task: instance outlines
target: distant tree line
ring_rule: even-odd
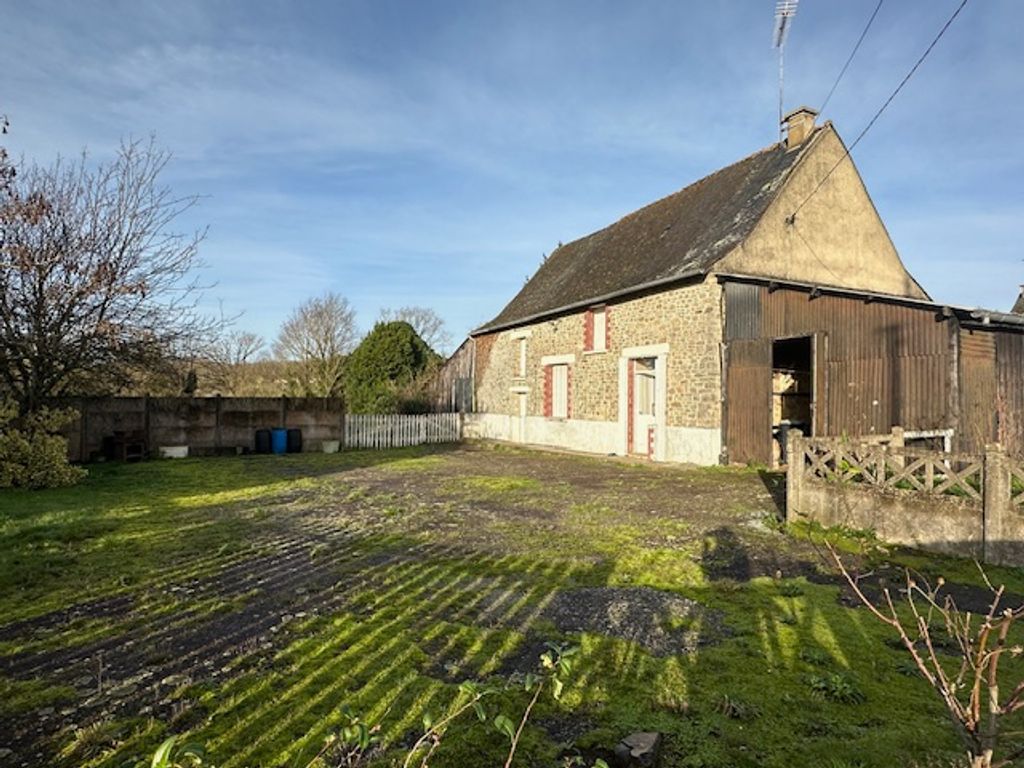
[[[426,384],[451,340],[442,320],[431,308],[385,309],[373,329],[361,339],[352,305],[334,292],[311,298],[293,310],[270,345],[260,335],[237,327],[237,319],[204,311],[202,300],[208,287],[199,280],[199,248],[206,231],[180,231],[181,216],[198,203],[198,197],[177,195],[160,181],[171,155],[151,141],[124,141],[110,161],[94,163],[89,156],[16,166],[0,143],[0,485],[50,485],[72,482],[80,473],[66,471],[58,436],[59,428],[75,415],[53,407],[68,396],[133,394],[345,396],[353,409],[368,412],[421,410],[427,407]],[[8,121],[0,114],[0,133],[7,134]]]

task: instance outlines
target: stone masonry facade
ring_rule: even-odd
[[[476,350],[477,412],[518,415],[517,389],[527,388],[527,416],[543,416],[544,371],[541,357],[573,354],[576,360],[570,367],[570,419],[618,421],[619,362],[623,349],[668,343],[666,416],[667,426],[715,428],[721,427],[721,393],[722,289],[713,276],[700,282],[606,305],[608,332],[606,351],[585,351],[585,310],[477,337]],[[526,335],[527,356],[525,376],[520,376],[519,339]]]

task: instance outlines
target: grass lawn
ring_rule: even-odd
[[[119,766],[139,761],[170,733],[188,733],[220,768],[306,766],[341,719],[343,705],[382,728],[381,765],[399,764],[427,712],[437,720],[457,701],[460,681],[504,678],[533,670],[546,640],[579,645],[579,660],[560,701],[543,696],[527,728],[516,766],[555,766],[575,750],[593,758],[635,730],[665,733],[661,766],[950,766],[963,754],[937,696],[912,671],[889,631],[846,600],[807,542],[765,523],[776,511],[773,480],[751,470],[678,468],[473,445],[456,448],[167,461],[133,465],[98,465],[77,488],[39,492],[0,492],[0,765]],[[494,728],[469,717],[452,725],[431,766],[500,766],[508,741]],[[968,562],[893,550],[873,553],[874,567],[894,574],[903,563],[980,593],[981,580]],[[488,700],[489,717],[501,711],[517,721],[530,696],[519,687]],[[1018,570],[992,569],[989,574],[1019,596],[1024,582]],[[1005,668],[1010,677],[1024,672],[1016,661]]]

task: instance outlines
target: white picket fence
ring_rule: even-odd
[[[462,423],[460,413],[441,413],[420,415],[392,415],[348,414],[345,418],[345,436],[344,445],[348,448],[386,449],[432,443],[447,443],[460,441],[462,437]]]

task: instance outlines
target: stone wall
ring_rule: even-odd
[[[531,442],[548,443],[576,449],[607,453],[608,437],[600,438],[600,450],[576,439],[593,431],[580,424],[570,429],[544,417],[544,357],[571,355],[570,421],[620,423],[620,364],[625,349],[666,344],[665,439],[667,446],[680,446],[674,454],[680,460],[697,460],[688,451],[689,430],[699,429],[700,459],[705,463],[716,461],[720,447],[721,407],[720,343],[722,339],[721,286],[713,279],[606,305],[608,327],[606,351],[586,351],[583,344],[586,312],[582,311],[477,337],[476,354],[476,410],[482,414],[519,416],[519,392],[526,392]],[[527,352],[525,377],[519,373],[519,339],[525,336]]]

